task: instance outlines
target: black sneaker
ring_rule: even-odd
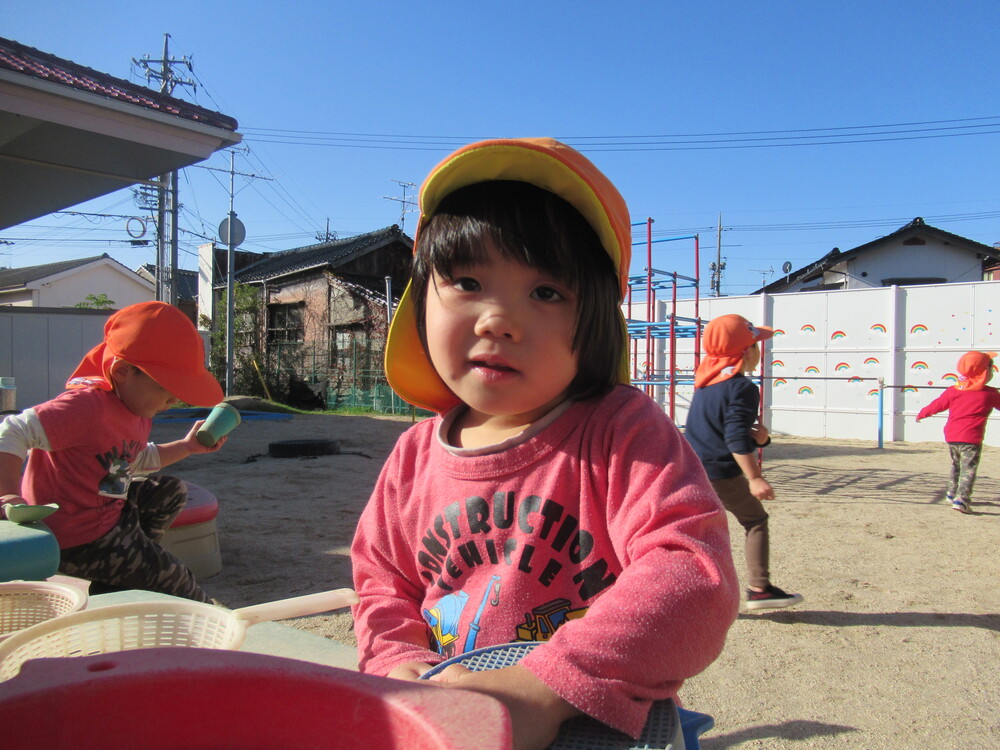
[[[802,602],[804,598],[799,594],[789,594],[777,587],[769,584],[766,590],[762,592],[758,592],[748,589],[746,608],[751,610],[791,607]]]

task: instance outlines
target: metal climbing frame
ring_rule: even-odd
[[[632,368],[632,385],[642,386],[648,395],[653,396],[653,388],[666,386],[666,408],[671,419],[675,418],[675,401],[677,384],[693,382],[694,371],[680,371],[677,366],[676,340],[680,338],[695,338],[695,370],[699,364],[703,323],[699,314],[700,293],[699,250],[699,235],[693,234],[652,240],[652,217],[645,221],[631,226],[646,226],[646,241],[633,242],[633,247],[645,245],[647,258],[644,273],[632,276],[628,279],[626,324],[630,341]],[[655,269],[652,265],[652,247],[654,243],[672,242],[693,239],[695,277]],[[682,317],[676,314],[678,288],[694,288],[694,318]],[[663,320],[656,320],[657,293],[670,292],[671,303],[670,310]],[[656,349],[655,342],[667,342],[667,367],[655,368]],[[646,317],[638,319],[633,316],[644,300]],[[640,364],[638,344],[645,341],[645,360]]]

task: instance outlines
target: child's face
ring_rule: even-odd
[[[743,359],[743,370],[746,374],[755,371],[761,359],[761,355],[759,343],[754,343],[745,353]]]
[[[114,363],[112,373],[116,391],[127,408],[140,417],[151,418],[157,414],[170,408],[180,401],[152,378],[137,367],[122,361]]]
[[[576,295],[563,283],[538,270],[505,258],[490,246],[486,262],[455,268],[451,279],[432,273],[426,299],[426,338],[431,361],[439,375],[459,399],[487,421],[496,416],[508,425],[532,423],[561,400],[577,372],[577,355],[572,349],[577,303]]]

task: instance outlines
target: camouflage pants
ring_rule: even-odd
[[[59,572],[116,588],[148,590],[208,603],[212,600],[196,582],[194,574],[177,558],[158,544],[187,501],[187,491],[183,482],[175,477],[159,476],[134,480],[131,484],[117,525],[95,541],[62,550]]]
[[[948,443],[952,463],[947,488],[947,496],[949,500],[959,499],[971,504],[971,496],[976,477],[982,449],[982,444],[964,443]]]

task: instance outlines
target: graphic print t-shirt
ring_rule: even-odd
[[[58,503],[61,509],[47,518],[46,523],[58,539],[61,549],[94,541],[112,528],[119,518],[132,476],[130,465],[147,446],[152,421],[138,416],[128,410],[115,393],[92,388],[68,391],[34,408],[50,443],[50,451],[31,450],[26,468],[24,486],[35,504]]]

